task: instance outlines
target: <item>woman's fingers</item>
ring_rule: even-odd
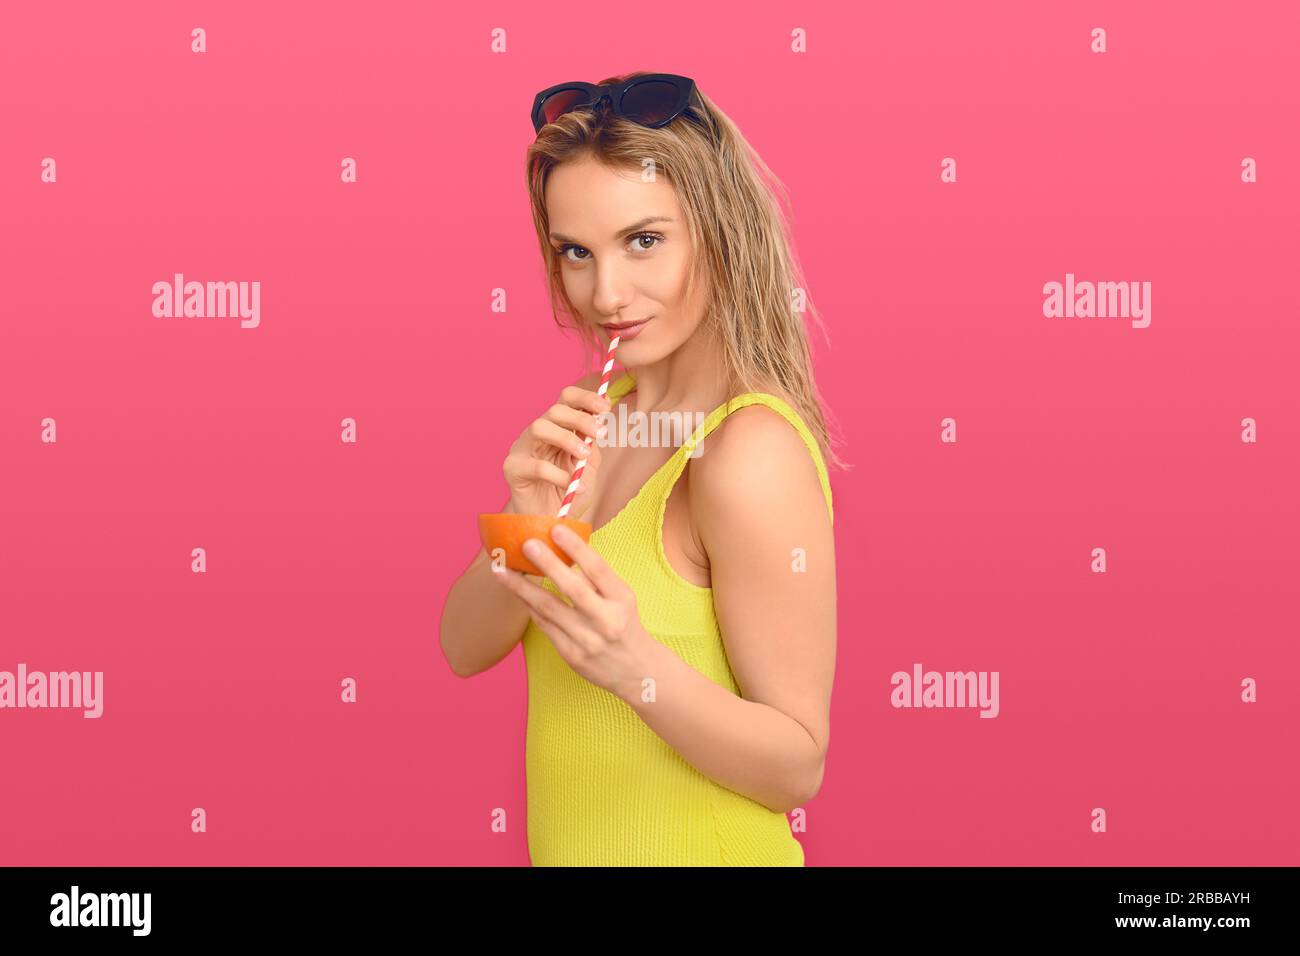
[[[508,478],[539,480],[553,484],[562,489],[567,489],[570,479],[570,474],[555,464],[529,455],[516,453],[507,457],[505,471]]]
[[[536,499],[551,494],[537,488],[537,484],[553,486],[562,493],[568,490],[576,463],[585,462],[583,479],[578,490],[578,497],[586,504],[599,467],[601,430],[607,427],[604,417],[611,405],[608,398],[590,390],[571,385],[561,393],[559,401],[529,425],[514,443],[502,467],[511,490],[521,495],[519,506],[527,510],[548,509],[553,506],[540,504]]]
[[[576,386],[566,387],[559,396],[559,403],[577,408],[584,408],[596,413],[609,410],[611,403],[607,396],[602,396],[598,392]]]
[[[599,608],[600,598],[590,581],[567,564],[550,549],[546,544],[534,538],[525,543],[524,553],[543,573],[546,577],[550,578],[561,592],[572,601],[575,607],[588,615],[594,615]],[[529,542],[536,542],[537,546],[533,547]]]
[[[551,536],[569,556],[573,558],[585,577],[589,588],[593,588],[602,596],[609,599],[616,597],[625,584],[594,548],[568,527],[557,524],[552,529]],[[563,564],[557,559],[557,563]]]
[[[557,403],[548,410],[542,419],[552,421],[567,429],[571,429],[580,436],[590,435],[594,439],[602,422],[599,416],[605,409],[595,412],[590,412],[566,405]]]
[[[554,422],[547,419],[536,419],[530,427],[530,432],[537,441],[550,445],[571,455],[576,459],[588,457],[590,453],[590,448],[578,435]]]
[[[506,570],[499,575],[504,586],[520,598],[528,607],[531,614],[541,623],[553,623],[555,627],[562,630],[567,640],[574,640],[576,634],[583,626],[583,620],[578,611],[566,604],[544,588],[526,578],[523,573]]]

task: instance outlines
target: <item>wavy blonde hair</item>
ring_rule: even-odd
[[[686,292],[688,299],[697,281],[711,280],[703,328],[713,327],[722,343],[723,380],[731,394],[766,390],[774,384],[784,391],[816,439],[828,467],[851,467],[835,454],[811,366],[811,355],[802,315],[791,305],[795,289],[804,290],[810,313],[826,333],[819,313],[812,307],[790,237],[787,215],[788,193],[736,126],[697,88],[684,115],[658,130],[642,126],[604,110],[579,109],[564,114],[542,128],[526,154],[526,178],[534,223],[546,267],[553,316],[560,328],[568,328],[559,315],[564,310],[598,362],[606,350],[592,325],[582,321],[564,289],[560,258],[552,247],[544,193],[551,171],[566,162],[589,156],[611,168],[641,171],[648,156],[673,186],[684,212],[694,250]],[[625,82],[647,70],[601,80],[600,84]]]

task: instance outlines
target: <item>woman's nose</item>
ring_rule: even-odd
[[[630,303],[630,294],[627,277],[617,262],[607,261],[603,263],[597,263],[597,274],[593,305],[603,314],[615,314],[626,308]]]

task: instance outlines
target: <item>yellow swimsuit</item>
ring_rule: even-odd
[[[523,638],[529,693],[526,741],[527,823],[530,858],[534,866],[804,866],[803,848],[792,834],[787,816],[720,785],[696,769],[644,723],[628,703],[580,676],[561,658],[548,637],[531,618]],[[739,696],[740,690],[727,661],[710,589],[686,581],[671,567],[662,549],[662,522],[669,494],[689,460],[690,445],[683,444],[613,519],[593,533],[589,543],[636,594],[638,611],[646,630],[705,676]],[[814,436],[791,406],[774,395],[748,392],[711,411],[694,436],[699,443],[731,412],[750,404],[764,404],[781,414],[801,434],[815,461],[833,523],[832,497],[826,467]],[[636,383],[627,372],[607,392],[613,408]],[[548,577],[541,586],[560,594]]]

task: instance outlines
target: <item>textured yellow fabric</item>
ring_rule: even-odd
[[[697,770],[656,734],[625,701],[578,675],[557,653],[549,637],[530,619],[523,638],[529,693],[526,741],[527,823],[530,858],[534,866],[803,866],[805,857],[785,815],[720,785]],[[684,580],[670,565],[663,551],[662,524],[668,495],[689,461],[690,443],[685,443],[643,486],[636,496],[589,540],[592,547],[635,592],[639,614],[648,632],[709,679],[739,696],[740,690],[729,666],[713,604],[713,590]],[[763,404],[777,411],[800,432],[815,461],[833,522],[833,506],[827,471],[816,440],[798,414],[784,400],[766,393],[745,393],[713,410],[693,435],[699,443],[730,413],[751,404]],[[636,384],[627,372],[608,389],[612,407]],[[554,582],[545,577],[541,586],[558,595]]]

